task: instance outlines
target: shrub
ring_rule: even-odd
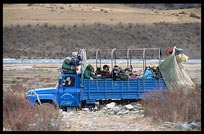
[[[31,26],[31,24],[28,24],[27,27],[30,28]]]
[[[189,13],[191,14],[188,16],[198,19],[200,19],[200,17],[193,13]]]
[[[16,83],[11,85],[10,88],[14,91],[19,91],[17,92],[22,91],[26,91],[27,89],[28,88],[24,86],[23,83],[19,82]]]
[[[4,93],[3,100],[3,128],[16,131],[35,131],[44,130],[42,131],[58,130],[59,128],[59,123],[56,125],[50,124],[54,122],[52,121],[58,119],[58,114],[57,110],[50,107],[46,109],[42,109],[42,108],[36,106],[34,107],[30,107],[26,99],[19,96],[17,92],[6,92],[8,93]]]
[[[197,90],[193,90],[188,93],[184,93],[184,91],[182,90],[168,90],[164,92],[159,94],[155,93],[153,94],[153,98],[152,96],[151,99],[144,100],[142,103],[146,108],[146,115],[148,116],[152,116],[157,121],[168,121],[172,122],[185,121],[189,122],[192,121],[201,121],[201,95]]]
[[[73,27],[76,28],[77,28],[77,24],[74,24]]]

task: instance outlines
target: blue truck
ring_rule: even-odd
[[[82,66],[81,68],[82,72],[81,76],[75,73],[67,73],[61,72],[57,85],[55,87],[35,89],[30,90],[26,92],[26,97],[29,102],[31,106],[38,104],[43,105],[41,104],[48,103],[53,104],[56,106],[64,109],[72,107],[83,107],[87,105],[91,105],[97,102],[105,100],[135,100],[142,99],[146,97],[152,93],[152,91],[166,91],[166,85],[163,78],[155,79],[157,78],[147,78],[149,79],[141,78],[129,78],[126,80],[122,80],[118,78],[115,81],[111,78],[106,78],[104,79],[100,78],[90,79],[86,79],[83,77],[84,67],[86,59],[86,50],[84,50],[82,61]],[[114,52],[117,49],[113,49],[110,58],[112,66],[116,63],[114,56]],[[98,59],[99,49],[96,53],[96,62]],[[147,49],[138,49],[143,51],[144,55]],[[142,56],[145,64],[145,55]],[[130,63],[129,57],[127,63],[127,64],[131,64]],[[65,80],[70,80],[65,85]],[[96,64],[98,67],[97,63]]]

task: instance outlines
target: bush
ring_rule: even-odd
[[[143,104],[146,108],[146,115],[149,116],[154,117],[156,121],[162,122],[165,121],[176,122],[181,121],[185,121],[189,122],[194,121],[201,121],[201,93],[195,90],[190,91],[188,94],[181,90],[167,90],[167,91],[160,94],[158,94],[154,93],[153,97],[150,99],[145,100],[142,102]]]
[[[11,84],[10,88],[14,91],[19,91],[17,92],[22,91],[26,91],[27,90],[27,86],[26,88],[25,86],[22,82],[18,82],[14,84]],[[26,81],[25,78],[24,81]],[[18,78],[18,77],[17,76],[17,78]]]
[[[4,93],[3,100],[3,128],[4,128],[15,131],[40,131],[38,130],[44,131],[59,130],[59,123],[57,123],[53,125],[53,121],[57,122],[58,116],[58,112],[57,110],[50,107],[46,109],[42,109],[42,108],[36,106],[34,107],[30,107],[26,99],[19,96],[17,92],[6,92],[8,93]]]

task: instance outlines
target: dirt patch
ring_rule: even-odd
[[[153,123],[152,119],[148,117],[141,117],[133,114],[121,115],[108,115],[104,114],[100,111],[96,112],[91,112],[77,111],[79,112],[71,113],[66,113],[67,115],[67,126],[62,127],[61,130],[64,131],[162,131],[160,130],[165,131],[163,130],[170,131],[176,131],[176,129],[172,129],[164,128],[158,124]]]

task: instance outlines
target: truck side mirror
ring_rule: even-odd
[[[65,86],[66,82],[64,79],[62,82],[62,86]]]
[[[64,86],[65,85],[65,81],[61,81],[63,80],[61,79],[60,78],[58,82],[60,86]]]

